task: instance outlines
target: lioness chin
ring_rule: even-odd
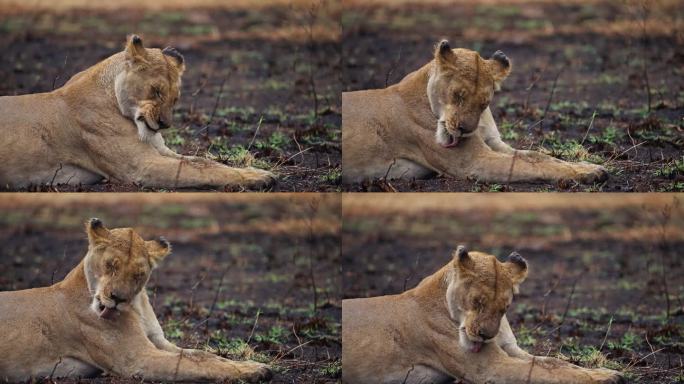
[[[144,48],[141,38],[134,35],[129,40],[124,50],[73,76],[63,87],[47,93],[0,97],[0,134],[4,141],[0,149],[0,186],[14,188],[41,185],[78,184],[95,184],[105,180],[122,183],[133,183],[143,187],[182,188],[266,187],[275,181],[272,173],[254,168],[233,168],[205,158],[179,155],[166,146],[160,131],[171,126],[173,108],[180,96],[181,77],[185,69],[184,57],[173,48],[157,49]]]
[[[607,172],[603,167],[585,162],[576,163],[566,162],[535,151],[516,150],[503,142],[489,107],[494,92],[509,74],[512,66],[510,60],[499,50],[489,59],[484,59],[476,52],[465,49],[452,49],[445,39],[436,46],[433,60],[405,77],[398,83],[385,89],[367,90],[342,93],[342,114],[343,182],[352,183],[377,178],[425,178],[437,174],[488,182],[521,182],[573,180],[589,183],[607,179]]]
[[[86,224],[89,243],[85,257],[62,281],[48,287],[9,292],[0,292],[0,334],[3,338],[0,348],[0,381],[25,381],[33,378],[90,377],[103,372],[125,377],[155,381],[238,381],[258,382],[272,377],[268,366],[257,362],[228,360],[204,351],[180,348],[166,340],[149,300],[145,287],[152,269],[171,252],[170,244],[164,239],[145,241],[131,228],[107,229],[99,219],[91,219]]]
[[[555,358],[533,356],[519,348],[505,314],[519,285],[526,278],[528,271],[527,262],[515,251],[503,264],[494,256],[478,252],[469,252],[460,245],[450,262],[433,275],[427,277],[416,287],[401,294],[361,299],[342,300],[342,314],[343,382],[351,384],[417,384],[452,383],[457,379],[476,384],[564,384],[623,383],[624,379],[618,372],[605,369],[586,369]]]

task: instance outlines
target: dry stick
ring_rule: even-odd
[[[50,185],[49,183],[50,188],[53,188],[53,184],[56,177],[59,171],[61,171],[63,167],[63,165],[60,161],[59,166],[60,167],[56,169],[51,180]]]
[[[550,287],[548,291],[544,293],[543,298],[544,296],[544,299],[541,312],[542,316],[545,316],[546,307],[548,302],[549,296],[558,285],[563,277],[563,275],[562,275],[557,279],[555,280],[554,284]]]
[[[227,80],[227,75],[222,81],[213,107],[212,112],[208,120],[204,126],[199,130],[195,133],[195,137],[204,131],[207,130],[206,136],[208,137],[208,127],[212,122],[215,116],[221,99],[224,91],[224,87]]]
[[[400,46],[396,60],[394,61],[386,74],[385,83],[385,87],[387,87],[389,82],[389,79],[397,65],[398,65],[401,58],[402,48],[402,46]]]
[[[611,317],[609,321],[606,333],[602,342],[599,349],[597,350],[601,351],[606,341],[610,331],[612,324],[614,315],[611,315]]]
[[[50,382],[53,382],[52,379],[57,368],[62,362],[62,357],[60,356],[58,361],[54,366],[48,378],[49,383]]]
[[[542,70],[540,74],[535,78],[527,89],[526,88],[527,93],[525,101],[524,100],[523,110],[526,111],[528,110],[529,102],[529,100],[531,96],[532,90],[536,84],[542,77],[542,76],[546,70],[546,65]]]
[[[622,152],[617,155],[613,156],[605,162],[604,161],[604,166],[608,164],[617,158],[622,156],[624,154],[646,143],[648,141],[645,141],[638,144],[634,145],[626,150]]]
[[[309,63],[309,80],[312,96],[314,103],[314,118],[318,119],[318,100],[315,80],[314,61],[315,46],[313,32],[314,26],[316,22],[318,14],[318,10],[322,3],[320,2],[312,2],[310,7],[308,10],[308,17],[306,29],[308,33]]]
[[[648,40],[646,32],[646,20],[648,16],[648,8],[645,1],[642,1],[641,5],[642,9],[642,42],[643,48],[642,52],[643,60],[643,77],[644,77],[647,95],[648,111],[650,114],[651,110],[651,103],[652,105],[650,84],[648,74],[648,58],[647,56]]]
[[[197,97],[207,83],[208,81],[208,77],[203,80],[205,81],[201,81],[197,90],[191,94],[192,100],[193,100],[190,106],[189,114],[193,116],[196,104],[197,98]]]
[[[593,125],[595,117],[596,117],[596,110],[594,110],[594,111],[591,118],[590,123],[586,132],[585,133],[581,142],[580,145],[583,145],[589,133],[589,132]]]
[[[550,94],[548,99],[543,113],[541,118],[539,122],[541,124],[541,128],[543,128],[543,122],[550,107],[551,102],[556,89],[557,83],[558,80],[561,74],[564,70],[566,65],[564,64],[555,76]],[[531,128],[532,127],[528,127],[528,132]]]
[[[260,128],[263,120],[263,116],[261,116],[257,125],[257,127],[253,136],[247,148],[247,151],[249,151],[254,143]]]
[[[68,60],[68,53],[65,57],[65,59],[64,63],[62,67],[58,72],[58,73],[53,80],[52,87],[53,91],[54,90],[56,85],[56,81],[61,77],[62,72],[65,68]]]
[[[309,218],[309,250],[310,248],[309,257],[309,273],[311,281],[313,294],[314,306],[314,313],[316,313],[318,308],[318,296],[313,267],[314,263],[314,233],[313,224],[314,216],[318,210],[318,205],[319,201],[315,199],[309,202],[309,206],[311,210],[311,214]]]
[[[666,316],[669,321],[670,315],[671,306],[668,283],[667,281],[666,264],[665,257],[667,250],[667,237],[666,233],[667,231],[667,227],[671,217],[671,210],[672,206],[667,203],[661,212],[663,218],[661,222],[661,241],[660,246],[661,278],[665,295],[666,301]]]
[[[246,342],[246,344],[249,344],[257,326],[257,323],[259,318],[260,312],[260,308],[258,309],[256,314],[254,323],[249,336]]]
[[[297,333],[296,330],[294,322],[292,325],[292,330],[295,337],[297,339],[298,345],[303,345],[300,338]],[[304,352],[302,348],[300,358],[304,359]]]
[[[559,323],[557,327],[549,331],[547,334],[549,334],[555,331],[559,332],[558,333],[557,337],[560,338],[560,333],[562,325],[563,325],[570,307],[571,303],[573,297],[575,292],[576,286],[581,276],[578,276],[574,281],[571,290],[564,312]]]
[[[404,279],[403,290],[404,293],[406,290],[407,285],[408,281],[412,278],[414,274],[412,270],[409,275]],[[417,269],[419,262],[420,258],[420,254],[418,254],[415,262],[414,269]]]

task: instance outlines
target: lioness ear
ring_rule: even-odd
[[[151,264],[154,267],[171,252],[171,246],[169,242],[163,237],[159,237],[157,240],[145,241],[145,246],[149,255]]]
[[[91,218],[85,223],[86,231],[87,232],[90,245],[97,245],[101,244],[106,243],[110,240],[111,236],[110,232],[104,225],[100,219],[96,218]]]
[[[434,54],[436,61],[441,64],[446,64],[451,62],[454,58],[454,54],[448,41],[449,40],[441,40],[436,46]]]
[[[182,72],[183,72],[185,68],[184,63],[184,58],[181,53],[176,50],[175,48],[171,47],[167,47],[162,50],[162,54],[167,56],[171,58],[171,62],[174,63],[181,73]]]
[[[460,270],[466,270],[472,268],[472,260],[469,255],[467,248],[463,245],[459,245],[453,253],[453,262],[456,267]]]
[[[491,57],[487,62],[488,62],[493,77],[495,82],[495,89],[500,91],[501,83],[509,76],[511,69],[511,63],[507,56],[501,51],[497,50]]]
[[[508,260],[504,265],[508,271],[512,281],[514,285],[513,287],[514,293],[518,293],[519,289],[519,285],[525,280],[528,274],[528,266],[526,261],[521,255],[514,251],[509,255]]]
[[[143,45],[142,39],[137,35],[134,34],[129,38],[125,49],[126,59],[128,62],[133,63],[142,62],[146,61],[147,53]]]

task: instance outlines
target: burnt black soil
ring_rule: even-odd
[[[27,12],[8,15],[0,11],[0,95],[14,95],[49,91],[64,84],[72,75],[123,49],[126,36],[132,33],[142,35],[146,47],[176,46],[186,58],[187,69],[183,78],[182,95],[176,109],[173,127],[163,133],[167,144],[179,153],[204,156],[208,153],[223,163],[239,166],[247,164],[273,170],[280,176],[276,191],[332,191],[338,189],[340,170],[340,138],[339,33],[339,11],[334,4],[326,4],[311,11],[303,8],[276,6],[250,10],[213,9],[149,11],[126,9],[110,12],[78,9],[60,12]],[[142,191],[137,185],[104,184],[93,186],[27,188],[33,190],[86,191]],[[313,34],[308,34],[309,26],[313,26]]]
[[[638,206],[617,210],[586,210],[573,207],[569,201],[567,207],[540,211],[520,211],[506,214],[490,210],[452,210],[448,208],[416,214],[382,213],[343,216],[343,298],[365,297],[398,293],[416,286],[421,279],[433,273],[451,260],[450,253],[460,244],[504,258],[516,249],[530,264],[530,272],[507,315],[521,347],[534,354],[559,356],[584,366],[601,365],[626,372],[630,383],[679,383],[684,374],[681,358],[684,348],[684,266],[677,253],[684,245],[684,217],[681,208],[647,212]]]
[[[473,1],[444,5],[417,2],[404,5],[348,5],[343,12],[343,91],[381,88],[394,83],[431,60],[434,43],[448,37],[453,46],[474,49],[485,58],[500,49],[513,61],[513,71],[490,105],[504,141],[519,149],[538,149],[567,160],[583,160],[605,165],[612,175],[608,181],[594,185],[583,185],[572,182],[553,184],[516,183],[512,184],[488,184],[472,180],[441,178],[426,180],[359,183],[344,188],[353,191],[539,191],[684,191],[684,75],[684,37],[680,22],[684,11],[678,2],[649,3],[646,10],[626,3],[603,1],[582,4],[578,2],[537,2],[506,4],[483,4]],[[641,22],[646,19],[646,33],[642,33]]]
[[[273,383],[318,383],[337,382],[341,372],[339,250],[339,234],[334,230],[317,228],[339,228],[339,198],[331,197],[292,201],[287,198],[236,203],[206,203],[150,205],[126,203],[104,208],[86,204],[57,207],[36,205],[4,209],[0,224],[0,290],[15,290],[49,285],[62,279],[85,255],[87,239],[83,231],[83,221],[90,217],[100,217],[108,227],[132,226],[147,239],[163,235],[172,243],[173,251],[154,272],[147,287],[153,306],[168,339],[182,347],[206,349],[225,357],[243,360],[247,357],[274,365],[276,372]],[[102,377],[95,382],[132,382],[113,377]],[[272,230],[287,222],[302,229]]]

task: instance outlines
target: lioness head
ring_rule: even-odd
[[[89,241],[88,252],[85,259],[85,271],[89,289],[93,297],[91,308],[102,318],[110,319],[123,309],[141,292],[148,280],[151,272],[158,262],[170,253],[171,249],[170,245],[163,237],[157,240],[145,241],[131,228],[107,229],[99,219],[94,218],[85,223]]]
[[[505,263],[499,262],[495,256],[477,252],[470,252],[462,245],[454,252],[452,264],[453,272],[447,290],[447,304],[452,319],[460,324],[460,332],[459,343],[465,348],[475,353],[479,352],[484,343],[490,342],[499,332],[500,322],[512,301],[513,294],[517,293],[519,284],[526,278],[528,270],[526,261],[518,253],[513,252]]]
[[[159,130],[170,127],[172,120],[173,108],[180,96],[181,77],[185,68],[183,56],[176,49],[168,47],[162,50],[144,48],[140,36],[133,35],[128,41],[124,52],[126,64],[125,69],[115,78],[115,93],[121,113],[135,122],[141,140],[146,141]]]
[[[451,49],[448,41],[444,40],[437,45],[434,54],[434,66],[429,78],[427,88],[427,93],[432,111],[438,119],[436,138],[438,144],[448,148],[456,146],[460,138],[469,136],[476,130],[481,114],[488,106],[492,98],[494,91],[499,89],[502,81],[510,74],[511,64],[508,58],[500,51],[495,52],[490,59],[484,59],[476,52],[465,49]]]

